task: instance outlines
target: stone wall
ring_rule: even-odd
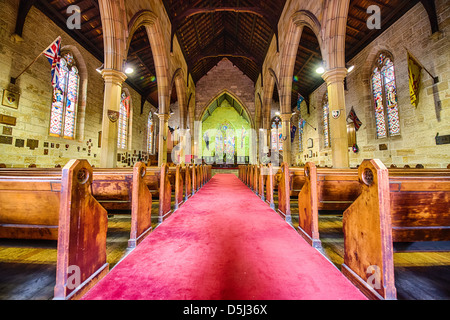
[[[198,81],[196,85],[196,111],[195,116],[197,121],[202,115],[202,113],[217,96],[225,91],[227,91],[232,94],[248,111],[251,118],[254,119],[255,113],[255,89],[253,81],[246,76],[235,66],[228,59],[224,58],[212,69],[208,73],[208,74]]]
[[[2,12],[0,19],[0,102],[3,97],[3,90],[7,89],[19,93],[20,97],[18,108],[15,109],[0,105],[0,114],[15,118],[17,123],[13,125],[0,124],[1,141],[6,142],[0,145],[0,163],[4,163],[9,167],[26,167],[31,164],[35,164],[39,167],[53,167],[57,164],[64,166],[70,159],[77,158],[88,159],[92,165],[99,165],[100,150],[98,146],[99,133],[102,129],[102,116],[104,83],[102,76],[95,70],[103,64],[94,57],[43,14],[34,7],[30,10],[25,23],[23,34],[23,41],[17,42],[11,36],[14,32],[18,6],[18,1],[10,0],[0,0]],[[84,85],[80,86],[81,93],[78,116],[77,131],[77,136],[75,140],[68,140],[49,136],[50,113],[52,100],[52,92],[50,66],[46,58],[41,56],[33,66],[18,79],[16,85],[10,84],[10,78],[15,77],[59,36],[62,36],[62,46],[78,53],[75,57],[78,64],[84,64]],[[133,124],[130,139],[130,149],[123,151],[133,155],[135,150],[137,154],[141,151],[146,151],[147,119],[151,106],[148,102],[144,106],[144,111],[141,116],[141,96],[125,84],[131,96],[133,111],[131,118]],[[33,149],[26,146],[29,140],[36,140],[39,145]],[[20,147],[22,139],[25,147]],[[119,162],[119,166],[125,165]]]
[[[450,145],[436,145],[435,137],[438,133],[442,136],[450,134],[450,43],[448,36],[450,29],[450,10],[446,0],[437,0],[436,5],[441,33],[431,35],[431,27],[424,7],[419,3],[348,63],[356,68],[347,76],[346,111],[347,115],[352,107],[363,124],[357,134],[357,143],[360,152],[355,153],[349,148],[351,166],[356,166],[367,158],[378,158],[388,166],[394,164],[399,167],[407,165],[413,167],[419,164],[429,167],[446,167],[450,162]],[[381,50],[387,50],[393,55],[395,68],[400,117],[401,136],[381,139],[376,138],[375,115],[371,91],[371,71],[377,55]],[[302,103],[302,113],[307,121],[317,128],[317,132],[308,125],[305,127],[304,153],[298,154],[298,133],[292,149],[292,159],[296,162],[312,161],[322,166],[331,165],[331,151],[323,148],[322,102],[326,88],[325,83],[311,95],[310,115],[306,111],[306,104]],[[428,74],[423,70],[419,104],[417,108],[411,104],[409,91],[407,49],[434,75],[439,77],[440,82],[436,85]],[[306,148],[307,138],[313,139],[313,149]],[[309,158],[310,149],[313,157]],[[294,123],[299,121],[293,118]]]

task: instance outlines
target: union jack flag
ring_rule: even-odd
[[[357,118],[356,111],[355,113],[353,106],[349,114],[347,119],[349,118],[353,121],[355,125],[356,130],[357,132],[362,125],[362,123],[358,117]]]
[[[47,58],[49,62],[51,65],[52,83],[53,87],[57,87],[59,80],[60,67],[61,53],[61,37],[58,37],[43,53]]]

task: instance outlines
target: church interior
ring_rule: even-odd
[[[0,25],[0,300],[450,300],[450,23],[449,0],[320,0],[1,0]]]

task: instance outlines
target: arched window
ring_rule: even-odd
[[[51,111],[50,136],[61,137],[68,139],[75,139],[77,109],[78,105],[79,89],[80,77],[72,53],[67,53],[61,58],[58,84],[54,87],[53,100]]]
[[[129,125],[130,107],[130,98],[124,91],[122,94],[120,106],[120,112],[118,126],[119,124],[118,133],[118,148],[123,150],[127,149],[128,129]]]
[[[153,154],[153,146],[154,142],[153,137],[154,128],[153,123],[153,115],[151,111],[149,114],[148,120],[147,133],[147,149],[148,154]]]
[[[331,146],[330,125],[330,115],[329,106],[328,93],[326,93],[323,102],[323,124],[324,144],[324,148],[330,148]]]
[[[276,151],[277,149],[279,152],[283,151],[282,130],[282,122],[281,118],[277,116],[272,120],[271,129],[272,127],[271,134],[271,140],[272,150]]]
[[[372,75],[372,91],[374,99],[377,136],[379,138],[385,138],[389,136],[400,135],[400,130],[399,115],[394,65],[392,59],[388,53],[382,53],[378,56]]]

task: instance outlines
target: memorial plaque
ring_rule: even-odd
[[[441,145],[450,144],[450,135],[443,136],[439,136],[439,133],[436,137],[436,145]]]
[[[27,147],[31,149],[31,150],[35,150],[39,146],[39,142],[38,140],[28,139],[27,142]]]
[[[19,148],[24,148],[25,144],[25,140],[21,139],[16,139],[16,141],[15,146]]]
[[[0,144],[4,144],[11,145],[13,144],[13,137],[5,136],[0,136]]]
[[[3,127],[3,134],[6,135],[12,135],[12,132],[13,128],[11,127]]]
[[[1,114],[0,115],[0,123],[12,126],[16,126],[16,118],[14,117],[9,116]]]

